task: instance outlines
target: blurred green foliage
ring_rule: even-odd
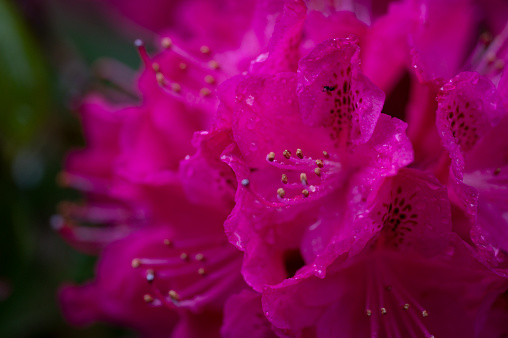
[[[70,109],[71,103],[100,81],[93,76],[92,65],[101,57],[108,56],[116,59],[135,69],[140,64],[131,40],[120,35],[103,20],[98,20],[94,12],[71,11],[61,6],[66,1],[14,1],[0,0],[0,264],[0,337],[112,337],[130,335],[124,330],[98,325],[83,330],[70,327],[62,318],[57,301],[57,289],[64,281],[80,283],[92,278],[96,258],[80,254],[66,244],[50,227],[49,223],[58,203],[63,200],[79,200],[80,193],[57,186],[55,178],[61,170],[64,156],[70,149],[84,145],[79,122]]]

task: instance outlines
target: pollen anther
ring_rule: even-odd
[[[171,240],[167,239],[164,240],[164,245],[167,245],[165,246],[171,247],[173,244]]]
[[[404,304],[403,308],[404,310],[408,310],[410,306],[407,302],[406,304]]]
[[[204,79],[205,82],[209,84],[213,84],[215,83],[215,79],[214,77],[210,75],[206,75]]]
[[[323,155],[327,160],[329,157],[329,155],[327,151],[323,151]]]
[[[317,159],[315,163],[316,163],[316,164],[319,168],[323,168],[324,165],[322,160],[321,159]]]
[[[179,67],[181,70],[185,70],[187,68],[187,64],[183,63],[181,63],[180,62]]]
[[[148,282],[152,282],[155,278],[155,274],[154,270],[150,269],[149,268],[146,272],[146,279]]]
[[[321,176],[321,169],[320,168],[316,168],[315,167],[314,172],[317,176]]]
[[[209,47],[204,45],[205,46],[201,46],[200,49],[200,51],[201,53],[206,54],[210,53],[210,49]]]
[[[280,198],[284,198],[285,194],[285,190],[283,188],[279,188],[277,191],[277,193]]]
[[[372,311],[369,309],[368,308],[365,312],[367,316],[371,316],[372,315]]]
[[[301,149],[297,149],[296,152],[297,157],[301,159],[303,159],[303,153]]]
[[[181,86],[177,83],[171,83],[171,89],[175,92],[180,92],[181,90]]]
[[[281,182],[284,184],[287,184],[288,182],[288,178],[286,174],[282,174]]]
[[[198,261],[203,261],[204,259],[204,255],[201,253],[199,253],[195,255],[195,259]]]
[[[208,88],[202,88],[200,91],[200,95],[204,97],[208,96],[212,93],[211,92]]]
[[[162,39],[161,42],[162,47],[166,49],[171,48],[172,44],[172,40],[170,38],[166,37]]]
[[[152,296],[148,294],[145,294],[143,297],[144,301],[148,303],[154,302],[152,301],[154,300]]]
[[[210,68],[215,70],[219,69],[220,66],[218,62],[214,60],[210,60],[208,64]]]
[[[274,152],[270,152],[269,154],[268,152],[267,159],[268,161],[273,162],[275,158],[275,154]]]
[[[174,290],[169,290],[168,294],[170,298],[174,300],[178,300],[180,299],[180,295]]]
[[[250,182],[249,179],[245,179],[247,178],[241,180],[241,185],[245,187],[249,186]]]
[[[305,189],[303,191],[302,189],[302,194],[306,199],[309,195],[309,191]]]
[[[131,265],[134,268],[138,268],[141,264],[141,263],[140,259],[136,258],[132,260]]]
[[[188,254],[184,252],[183,251],[180,255],[180,259],[183,260],[187,260],[188,258]]]
[[[291,155],[291,152],[290,151],[286,149],[286,150],[283,151],[283,155],[286,159],[290,159]]]
[[[428,315],[428,312],[425,310],[422,311],[422,316],[424,317],[428,317],[429,313]]]
[[[300,180],[302,184],[303,185],[307,185],[307,175],[305,173],[301,173],[300,176]]]
[[[386,307],[385,309],[384,307],[380,309],[382,315],[386,315],[387,313]]]
[[[198,269],[198,274],[201,275],[205,275],[206,273],[205,269],[201,267],[201,268]]]
[[[160,70],[160,65],[158,63],[154,63],[152,64],[152,68],[155,72],[159,72]]]

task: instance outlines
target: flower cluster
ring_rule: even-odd
[[[361,2],[338,5],[326,2],[301,0],[242,2],[223,0],[215,2],[193,1],[182,5],[187,16],[206,13],[193,31],[169,29],[159,41],[162,50],[152,58],[139,40],[136,44],[144,64],[138,83],[142,101],[137,105],[112,104],[95,92],[86,98],[79,108],[89,146],[68,155],[61,181],[86,193],[86,204],[63,203],[54,224],[63,237],[82,251],[100,254],[96,279],[82,286],[63,286],[59,296],[68,321],[81,326],[100,320],[132,328],[148,337],[503,337],[508,334],[508,142],[508,75],[502,71],[508,58],[508,9],[494,1],[479,4],[469,0],[430,1],[406,0],[370,9]]]

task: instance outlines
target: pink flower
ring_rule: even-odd
[[[363,2],[350,5],[298,0],[239,3],[232,1],[209,2],[197,0],[179,4],[181,16],[159,39],[162,51],[152,58],[139,40],[136,44],[145,66],[138,80],[142,100],[138,105],[113,107],[92,95],[81,107],[88,147],[69,156],[62,181],[85,192],[87,205],[64,204],[54,221],[65,238],[82,250],[100,252],[96,278],[83,286],[64,286],[60,295],[66,318],[80,326],[101,320],[132,328],[145,336],[202,337],[411,337],[477,337],[504,332],[507,265],[506,197],[507,139],[502,133],[508,123],[505,112],[508,78],[481,61],[473,66],[486,76],[470,72],[460,73],[475,25],[472,2],[404,1],[370,13],[361,10]],[[407,112],[392,112],[384,104],[386,98],[408,104]],[[491,47],[500,59],[505,56],[503,39]],[[411,86],[406,98],[399,97],[401,80]],[[384,112],[405,118],[409,124]],[[102,225],[88,228],[81,223]],[[369,13],[375,20],[368,25]]]
[[[430,176],[416,170],[402,169],[396,177],[386,179],[376,192],[371,195],[367,212],[360,215],[354,223],[357,235],[334,243],[323,256],[320,263],[324,272],[317,272],[311,267],[302,268],[295,276],[263,291],[263,307],[268,318],[279,330],[280,336],[297,337],[305,336],[326,337],[340,332],[341,337],[409,337],[472,337],[481,325],[478,314],[484,305],[488,306],[501,291],[506,282],[477,261],[472,250],[451,231],[450,212],[446,189]]]
[[[282,73],[276,75],[248,77],[238,85],[236,93],[237,98],[232,117],[232,133],[237,145],[226,158],[236,173],[239,183],[244,186],[237,191],[236,204],[225,226],[231,242],[246,252],[243,270],[246,281],[258,291],[266,284],[274,284],[289,276],[284,266],[288,254],[293,251],[300,252],[305,263],[310,264],[327,246],[331,239],[351,235],[351,229],[339,227],[364,207],[365,199],[372,187],[381,177],[396,173],[397,169],[411,162],[412,157],[411,148],[404,134],[405,124],[380,113],[384,95],[360,72],[358,62],[359,51],[355,39],[326,40],[300,61],[298,74]]]

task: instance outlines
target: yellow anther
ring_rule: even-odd
[[[182,62],[182,63],[179,64],[179,68],[182,70],[188,69],[187,68],[187,64],[186,64]]]
[[[303,159],[303,153],[301,149],[297,149],[296,152],[297,157],[301,159]]]
[[[305,173],[301,173],[300,176],[300,180],[303,185],[307,185],[307,175]]]
[[[164,75],[162,73],[158,72],[157,74],[156,72],[156,79],[159,84],[159,85],[163,85],[164,83],[164,79],[165,81]]]
[[[154,63],[152,64],[152,68],[155,72],[159,72],[160,70],[160,65],[158,63]]]
[[[209,47],[204,45],[205,46],[201,46],[200,49],[200,51],[201,53],[206,54],[210,53],[210,49]]]
[[[279,188],[277,191],[277,193],[280,198],[284,198],[285,194],[285,190],[283,188]]]
[[[287,184],[288,180],[288,178],[286,174],[282,174],[281,182],[284,184]]]
[[[317,159],[315,162],[316,164],[319,168],[323,168],[324,165],[322,160],[321,159]]]
[[[136,258],[132,260],[131,265],[134,268],[138,268],[141,264],[141,263],[140,259]]]
[[[211,75],[206,75],[204,79],[205,82],[209,84],[214,84],[215,82],[215,78]]]
[[[422,316],[424,317],[428,317],[429,313],[428,315],[428,312],[425,310],[422,311]]]
[[[152,296],[148,294],[145,294],[143,298],[145,302],[150,303],[154,301],[152,300],[154,300]]]
[[[210,95],[211,93],[211,91],[207,88],[202,88],[200,91],[200,96],[201,96],[205,97]]]
[[[168,294],[170,298],[174,300],[178,300],[180,299],[180,295],[174,290],[169,290]]]
[[[291,152],[290,151],[286,149],[286,150],[283,151],[283,155],[286,159],[290,159],[291,155]]]
[[[365,313],[366,313],[367,316],[371,316],[372,315],[372,311],[369,309],[367,309]]]
[[[184,252],[183,251],[180,255],[180,259],[183,260],[187,260],[188,258],[188,254]]]
[[[302,194],[306,199],[309,195],[309,191],[305,189],[303,191],[302,189]]]
[[[146,272],[146,279],[148,282],[152,282],[155,278],[155,273],[153,269],[148,269]]]
[[[273,162],[275,158],[275,154],[274,152],[270,152],[269,154],[268,152],[267,159],[268,161]]]
[[[384,307],[379,310],[381,310],[381,314],[384,315],[388,314],[387,313],[386,307],[385,309]]]
[[[168,246],[169,247],[173,246],[173,244],[171,240],[167,239],[164,240],[164,245]]]
[[[408,310],[410,306],[407,302],[406,304],[404,304],[403,308],[404,310]]]
[[[321,176],[321,169],[320,168],[316,168],[315,167],[314,172],[317,176]]]
[[[198,270],[198,274],[201,275],[205,275],[206,272],[204,268],[199,268]]]
[[[214,60],[210,60],[208,64],[210,68],[215,70],[220,68],[220,66],[218,62]]]
[[[323,151],[323,155],[327,160],[329,158],[329,154],[325,151]]]
[[[203,261],[204,259],[204,255],[201,253],[199,253],[195,255],[195,259],[198,261]]]
[[[181,91],[181,87],[180,84],[176,83],[171,83],[171,89],[175,92],[179,92]]]
[[[166,49],[171,48],[172,44],[172,40],[170,38],[166,37],[162,39],[161,42],[162,47]]]

